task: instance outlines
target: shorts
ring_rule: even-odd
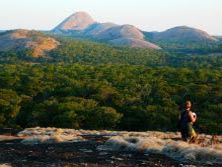
[[[194,129],[193,128],[193,124],[191,123],[187,123],[187,125],[181,128],[181,133],[183,140],[187,141],[189,139],[195,138],[197,135]]]

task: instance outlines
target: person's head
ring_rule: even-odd
[[[186,101],[184,105],[185,109],[189,109],[193,106],[192,105],[191,101]]]

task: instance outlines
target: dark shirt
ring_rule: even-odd
[[[181,112],[180,125],[181,128],[186,128],[188,123],[192,122],[189,115],[190,110],[183,109]]]

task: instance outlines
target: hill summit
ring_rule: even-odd
[[[79,30],[83,30],[95,22],[93,19],[88,13],[84,12],[78,12],[73,14],[67,18],[56,27],[53,31],[57,32],[60,31],[64,31]]]

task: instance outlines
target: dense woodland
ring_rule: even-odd
[[[59,41],[63,44],[57,49],[40,58],[33,58],[31,50],[24,50],[5,52],[0,52],[0,64],[7,64],[30,63],[40,63],[44,64],[51,63],[58,63],[62,64],[71,63],[76,63],[96,65],[101,64],[121,64],[138,65],[142,65],[150,67],[175,67],[179,68],[183,67],[200,68],[220,68],[222,65],[222,46],[220,43],[215,46],[209,44],[207,48],[206,45],[200,44],[195,43],[187,44],[181,48],[174,46],[173,48],[173,43],[169,43],[170,47],[163,45],[167,48],[160,51],[156,50],[144,49],[129,48],[123,47],[115,47],[110,45],[93,42],[85,40],[75,40],[67,38],[66,39],[57,37]],[[187,47],[192,48],[190,51]]]
[[[28,51],[0,53],[0,127],[7,127],[20,128],[38,126],[51,126],[69,128],[98,129],[151,130],[177,130],[177,118],[184,100],[192,100],[194,104],[193,110],[198,114],[198,122],[196,125],[197,131],[208,133],[222,133],[222,54],[214,52],[198,52],[194,54],[185,54],[168,51],[159,51],[144,49],[120,48],[92,42],[66,39],[58,49],[41,58],[33,58]]]

